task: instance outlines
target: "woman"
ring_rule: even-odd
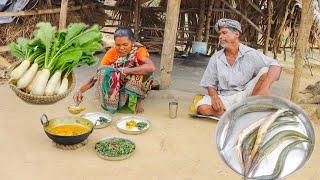
[[[141,113],[144,111],[142,102],[146,94],[151,87],[153,81],[152,74],[155,70],[155,66],[149,57],[148,50],[139,43],[135,42],[134,35],[130,28],[119,28],[114,32],[115,47],[108,50],[101,61],[101,66],[98,68],[97,73],[90,81],[82,85],[80,89],[75,94],[73,98],[76,104],[79,104],[83,98],[83,93],[92,87],[97,81],[97,92],[102,108],[112,113],[124,109],[128,110],[132,112]]]

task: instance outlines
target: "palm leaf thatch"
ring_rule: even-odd
[[[185,45],[185,51],[190,51],[192,41],[198,40],[203,41],[207,41],[205,37],[209,36],[208,43],[211,54],[218,48],[218,41],[217,34],[214,30],[213,25],[221,18],[229,18],[238,20],[242,25],[243,32],[240,39],[245,43],[257,48],[261,47],[265,44],[268,24],[268,17],[267,0],[201,0],[197,1],[191,0],[181,0],[181,8],[179,20],[179,24],[177,38],[177,45]],[[301,2],[298,0],[285,0],[279,1],[275,0],[271,0],[272,11],[270,35],[271,41],[269,42],[275,57],[282,46],[289,46],[294,50],[297,33],[297,28],[299,24],[301,12]],[[165,15],[167,0],[145,0],[140,2],[141,8],[140,31],[140,40],[148,44],[159,44],[158,48],[161,49],[161,43],[163,40],[163,35],[165,20]],[[133,27],[134,17],[134,13],[133,9],[135,1],[122,1],[118,0],[113,14],[114,18],[118,19],[121,26]],[[310,44],[315,45],[318,38],[318,24],[315,20],[310,37]],[[205,12],[205,25],[201,23],[201,12]],[[117,8],[126,7],[128,11],[121,11]],[[150,4],[156,4],[157,7],[152,7],[148,8]],[[200,7],[204,4],[205,10]],[[263,33],[259,33],[260,28]],[[316,3],[315,7],[319,7]],[[208,7],[213,8],[208,10]],[[208,13],[211,13],[209,18]]]

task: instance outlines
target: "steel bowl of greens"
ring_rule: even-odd
[[[96,143],[95,146],[95,150],[97,155],[101,158],[107,160],[115,161],[122,160],[129,158],[134,152],[136,148],[136,147],[135,143],[130,140],[122,138],[116,137],[106,137],[108,138],[104,138]]]
[[[315,141],[315,136],[313,127],[309,118],[301,108],[288,100],[272,96],[259,96],[255,97],[250,97],[235,105],[225,112],[218,124],[216,131],[216,143],[219,155],[226,164],[234,171],[242,176],[246,179],[281,179],[288,176],[302,167],[308,160],[313,152]]]

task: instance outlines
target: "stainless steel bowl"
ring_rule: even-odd
[[[285,126],[266,136],[266,140],[275,134],[275,133],[285,129],[292,129],[300,132],[311,138],[312,144],[305,143],[297,145],[295,149],[290,152],[285,161],[284,169],[282,171],[279,178],[283,178],[291,174],[301,168],[307,161],[310,157],[314,149],[315,137],[313,126],[307,114],[297,105],[289,101],[278,97],[268,96],[258,96],[256,97],[250,97],[235,105],[225,112],[218,123],[216,133],[216,145],[220,156],[225,163],[235,172],[243,176],[242,168],[234,147],[238,138],[239,133],[246,127],[270,113],[271,112],[253,112],[244,115],[235,120],[235,124],[229,140],[223,150],[222,147],[225,140],[226,132],[229,123],[234,112],[239,108],[245,105],[254,104],[267,104],[274,105],[280,108],[289,108],[297,114],[296,118],[299,123],[297,126]],[[252,178],[264,175],[268,175],[272,173],[279,154],[286,144],[281,143],[280,146],[267,156],[260,164]]]

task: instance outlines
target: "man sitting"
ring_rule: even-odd
[[[204,96],[196,105],[197,110],[199,114],[210,116],[220,116],[229,108],[234,104],[249,96],[255,96],[260,95],[267,96],[272,83],[280,78],[281,71],[281,67],[276,60],[266,56],[262,53],[258,51],[240,43],[239,37],[242,32],[240,23],[237,21],[229,19],[219,19],[215,26],[216,31],[219,33],[219,42],[223,49],[217,52],[211,57],[208,65],[203,75],[200,85],[208,90],[208,95]]]

